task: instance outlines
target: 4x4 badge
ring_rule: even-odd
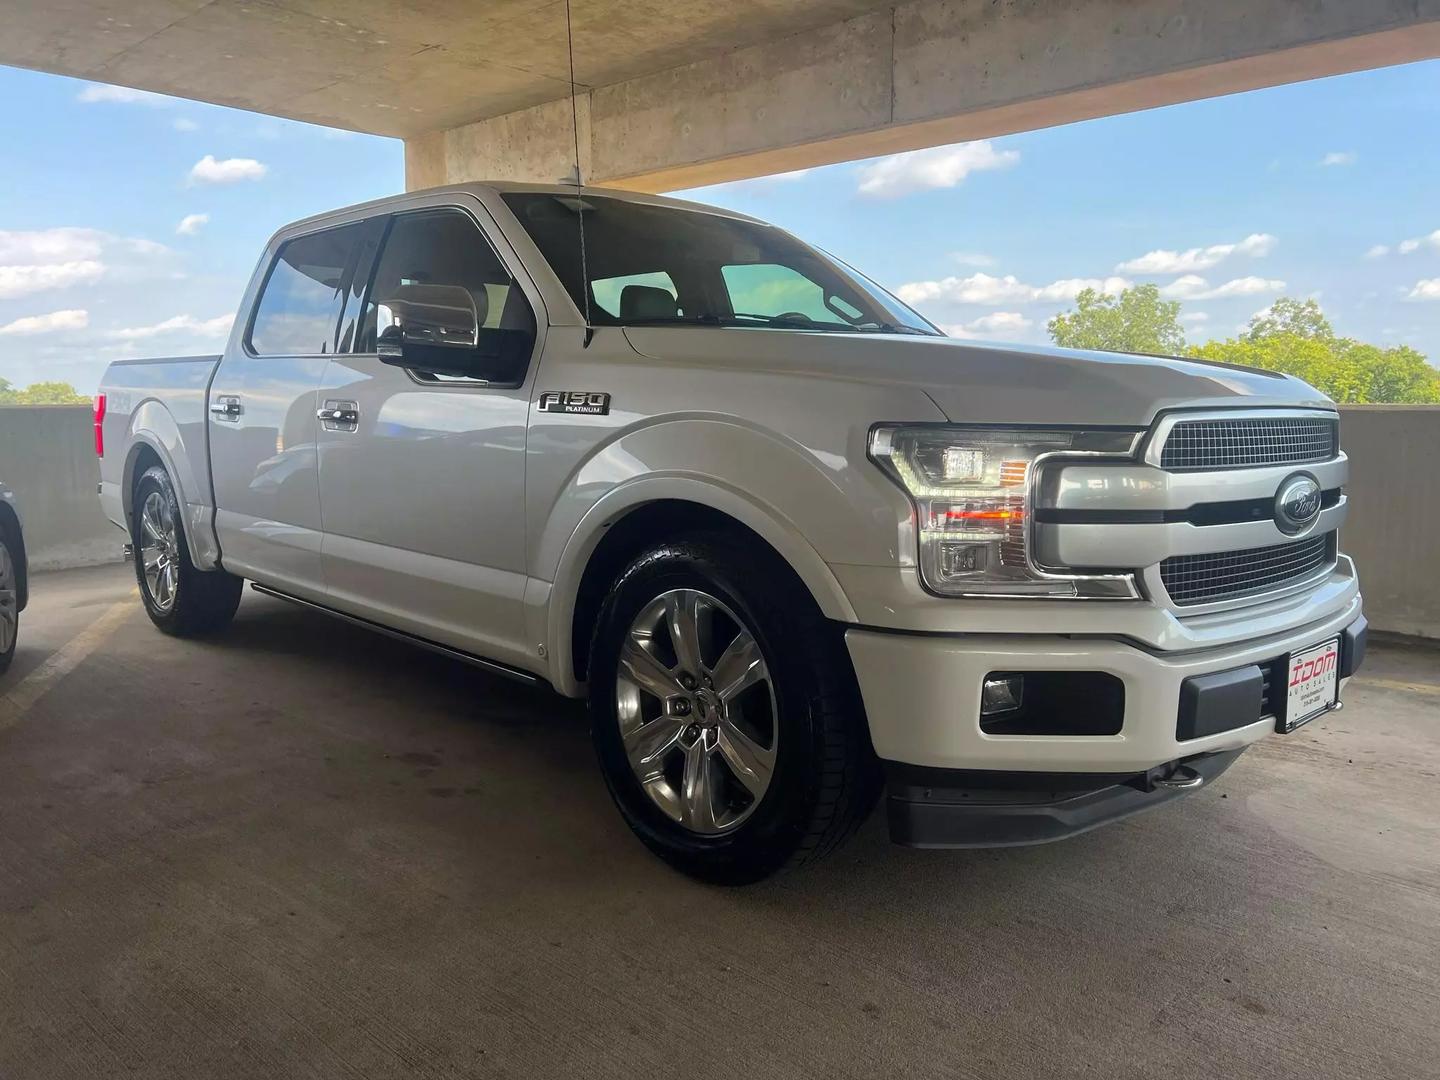
[[[549,413],[562,413],[596,415],[608,415],[610,407],[610,394],[606,392],[574,391],[548,391],[541,394],[539,400],[539,411]]]

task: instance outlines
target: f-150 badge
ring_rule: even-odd
[[[540,412],[597,415],[608,415],[610,407],[610,394],[606,392],[572,391],[547,391],[540,394],[539,407]]]

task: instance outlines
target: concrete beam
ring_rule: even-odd
[[[581,93],[581,156],[587,182],[637,190],[664,191],[1016,132],[1292,82],[1440,56],[1440,0],[1143,0],[917,0],[909,3]],[[568,102],[552,102],[407,142],[407,182],[414,186],[488,178],[555,180],[573,167],[574,145]]]

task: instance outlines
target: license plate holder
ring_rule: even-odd
[[[1289,654],[1286,666],[1286,707],[1283,716],[1277,717],[1276,732],[1287,734],[1334,707],[1338,701],[1340,640],[1338,636]]]

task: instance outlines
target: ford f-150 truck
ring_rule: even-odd
[[[1203,361],[953,341],[860,273],[775,227],[729,211],[638,194],[512,184],[471,184],[413,193],[312,218],[279,230],[262,255],[222,355],[116,362],[96,402],[104,510],[128,532],[144,607],[160,630],[183,635],[217,630],[233,617],[245,578],[258,589],[589,702],[597,759],[620,813],[648,847],[689,874],[744,883],[833,849],[885,793],[891,837],[906,845],[946,847],[1028,844],[1069,836],[1208,784],[1251,743],[1339,707],[1339,688],[1363,658],[1366,629],[1353,564],[1336,549],[1348,475],[1333,404],[1301,380]]]

